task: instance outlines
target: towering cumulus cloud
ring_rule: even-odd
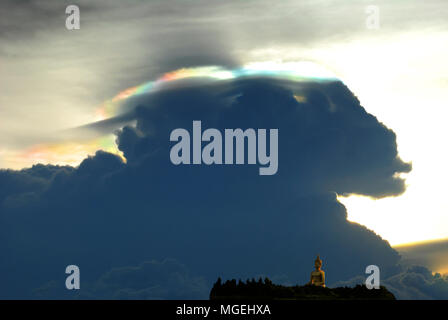
[[[410,171],[411,167],[398,157],[395,134],[366,111],[343,83],[337,80],[296,80],[284,75],[254,74],[217,80],[202,77],[175,81],[155,91],[128,97],[122,105],[136,121],[116,132],[116,143],[126,159],[101,151],[83,161],[77,168],[45,166],[41,165],[19,171],[0,171],[0,247],[2,258],[0,262],[0,297],[72,297],[76,294],[64,289],[65,266],[75,264],[80,267],[82,276],[81,293],[84,297],[206,298],[212,282],[219,276],[226,278],[250,278],[264,275],[283,283],[307,282],[316,253],[323,257],[329,284],[363,275],[367,264],[377,264],[386,277],[398,272],[399,255],[383,239],[361,225],[347,221],[346,210],[337,200],[336,194],[354,193],[378,197],[399,195],[406,187],[397,174]],[[194,120],[201,120],[203,129],[250,128],[278,128],[278,173],[270,176],[260,176],[255,165],[199,165],[177,166],[170,162],[170,132],[177,128],[190,128]]]

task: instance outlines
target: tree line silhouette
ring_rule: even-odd
[[[336,288],[320,287],[311,285],[295,286],[286,286],[274,284],[268,277],[255,280],[254,278],[244,281],[233,279],[223,283],[221,278],[218,279],[211,289],[210,296],[210,300],[229,299],[266,299],[271,300],[275,299],[286,300],[395,300],[394,295],[383,286],[378,289],[369,290],[365,285],[358,285],[354,287],[340,287]]]

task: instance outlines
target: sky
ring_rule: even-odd
[[[408,190],[401,197],[377,200],[355,196],[340,199],[349,209],[349,218],[370,227],[394,244],[448,237],[447,205],[443,196],[443,184],[447,177],[443,165],[447,155],[444,145],[447,90],[447,65],[445,59],[448,48],[446,20],[447,6],[443,1],[407,1],[287,1],[274,5],[265,1],[225,2],[216,1],[205,6],[199,1],[163,3],[159,1],[133,2],[125,7],[113,1],[80,2],[82,25],[81,30],[69,31],[65,29],[65,3],[48,1],[7,1],[2,4],[1,78],[0,117],[2,121],[1,132],[0,167],[18,169],[39,162],[77,165],[88,154],[92,154],[97,147],[116,152],[112,136],[80,144],[74,141],[41,147],[53,139],[56,132],[102,119],[101,105],[123,90],[158,78],[165,73],[179,68],[200,65],[216,65],[233,66],[265,61],[286,62],[305,60],[313,61],[331,70],[354,91],[364,107],[397,133],[398,149],[402,158],[413,163],[413,170],[407,178]],[[368,29],[365,22],[370,15],[365,10],[370,4],[379,7],[379,29]],[[403,226],[396,232],[396,225]]]
[[[200,70],[183,68],[218,66],[225,70],[273,69],[295,68],[312,76],[331,75],[341,80],[359,101],[361,106],[395,134],[398,154],[404,163],[412,163],[412,170],[402,170],[399,174],[407,186],[400,192],[385,192],[384,196],[356,188],[341,189],[336,198],[346,206],[348,220],[366,226],[394,246],[429,240],[448,238],[448,205],[444,196],[444,187],[448,178],[444,165],[448,155],[445,147],[448,86],[446,57],[448,50],[448,4],[443,0],[419,1],[415,0],[299,1],[283,1],[274,4],[270,1],[130,1],[125,6],[119,1],[77,1],[81,14],[81,29],[69,31],[65,27],[65,8],[71,1],[7,0],[0,5],[0,168],[20,170],[37,163],[78,166],[88,155],[94,156],[98,148],[118,155],[122,160],[130,161],[116,142],[114,131],[128,120],[105,123],[95,123],[131,110],[136,102],[146,103],[145,97],[129,101],[129,90],[152,81],[161,82]],[[369,29],[366,24],[371,15],[366,10],[371,5],[379,9],[379,28]],[[422,263],[433,271],[445,271],[446,265]],[[83,125],[94,130],[78,130]],[[144,122],[140,116],[131,120]]]

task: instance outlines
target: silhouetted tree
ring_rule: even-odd
[[[364,286],[358,285],[354,288],[346,287],[335,288],[331,289],[326,287],[321,287],[310,285],[288,287],[274,284],[267,277],[263,280],[261,277],[257,282],[254,278],[247,279],[245,283],[239,278],[238,283],[234,278],[223,283],[220,277],[213,286],[210,293],[210,299],[235,298],[252,298],[275,299],[310,299],[327,300],[331,299],[344,300],[374,299],[389,300],[395,300],[395,296],[382,286],[379,290],[369,290]]]

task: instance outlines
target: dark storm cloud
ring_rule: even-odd
[[[36,164],[31,168],[23,169],[19,171],[9,170],[0,170],[0,203],[8,202],[8,197],[37,194],[41,194],[51,183],[55,175],[60,172],[72,172],[74,168],[67,166],[57,166]]]
[[[191,277],[186,267],[174,260],[170,259],[161,262],[155,261],[145,262],[135,267],[130,267],[116,268],[109,271],[102,275],[92,288],[91,294],[97,297],[121,299],[204,299],[208,297],[208,289],[205,279],[199,278]]]
[[[437,273],[433,274],[429,269],[421,266],[410,266],[412,267],[407,267],[391,276],[381,277],[381,285],[385,286],[395,295],[397,299],[412,300],[416,299],[421,300],[427,300],[436,299],[440,300],[447,299],[448,295],[448,276]],[[337,282],[332,285],[334,286],[352,286],[365,283],[365,277],[357,277],[348,281]]]
[[[447,272],[446,267],[448,264],[448,240],[440,240],[430,241],[422,243],[399,246],[396,247],[403,259],[407,264],[420,265],[425,266],[434,271]]]
[[[189,272],[185,266],[172,259],[168,259],[163,261],[147,261],[135,266],[129,266],[111,269],[102,275],[94,282],[85,284],[80,292],[66,290],[63,286],[59,285],[57,281],[52,281],[33,291],[34,297],[40,299],[74,299],[136,299],[140,300],[153,299],[207,299],[209,294],[209,288],[204,278],[191,276]],[[64,277],[62,276],[59,284],[65,282]]]
[[[282,135],[279,157],[282,163],[281,170],[291,175],[289,179],[295,181],[294,192],[305,193],[315,190],[333,191],[339,194],[356,193],[379,197],[390,195],[398,195],[404,191],[404,181],[395,174],[411,171],[410,164],[405,163],[398,157],[395,134],[362,108],[357,100],[343,83],[338,81],[323,83],[299,83],[280,80],[252,78],[235,80],[225,84],[220,83],[194,87],[176,88],[151,95],[130,99],[128,104],[142,105],[134,110],[137,121],[136,133],[131,134],[132,128],[127,128],[124,133],[125,137],[118,135],[118,146],[131,161],[135,158],[132,148],[140,152],[139,145],[147,143],[160,144],[174,127],[190,127],[193,120],[200,119],[209,127],[215,128],[240,127],[264,128],[268,124],[278,128]],[[305,95],[307,102],[298,104],[293,94]],[[135,137],[135,141],[129,140],[131,135]],[[308,183],[300,183],[301,179]]]
[[[346,209],[337,201],[335,194],[356,193],[378,197],[398,195],[405,190],[404,181],[396,176],[411,169],[397,155],[395,134],[362,108],[356,98],[340,82],[296,87],[264,79],[234,82],[222,87],[179,89],[129,102],[131,110],[140,103],[132,117],[138,127],[127,126],[117,133],[117,142],[127,159],[126,165],[119,157],[100,151],[76,168],[40,165],[19,171],[0,171],[0,298],[62,297],[65,266],[75,263],[81,267],[82,279],[91,285],[86,292],[87,297],[150,298],[199,297],[197,286],[211,285],[218,277],[250,278],[261,274],[290,283],[308,281],[315,255],[321,253],[329,284],[363,274],[367,265],[375,263],[400,297],[447,297],[446,291],[437,289],[440,281],[421,269],[403,273],[397,265],[400,261],[397,252],[376,234],[362,226],[347,221]],[[0,1],[0,54],[12,61],[37,61],[32,70],[25,64],[22,79],[29,79],[31,70],[40,75],[47,70],[68,71],[61,67],[91,71],[73,78],[83,80],[82,87],[94,91],[102,98],[176,68],[204,64],[236,65],[251,50],[292,46],[299,55],[300,48],[318,42],[345,41],[365,32],[365,2],[307,1],[283,1],[273,5],[271,1],[128,1],[78,1],[81,11],[81,29],[77,34],[65,31],[65,8],[71,1],[11,1]],[[259,177],[255,167],[172,167],[168,157],[168,131],[178,127],[191,128],[191,120],[202,119],[205,126],[219,128],[247,127],[280,128],[279,173],[270,177]],[[406,10],[401,10],[404,1],[380,1],[382,31],[408,30],[438,20],[446,27],[443,6],[441,0],[426,2],[424,7],[406,1]],[[108,130],[122,124],[122,118],[91,125],[88,129]],[[179,265],[160,275],[159,269],[170,269],[171,263],[141,263],[145,261],[164,261],[168,257],[175,258]],[[292,97],[295,89],[307,97],[307,103],[299,103]],[[2,109],[11,112],[23,104],[11,104]],[[22,93],[26,82],[17,81],[17,92]]]
[[[431,271],[424,267],[419,266],[415,266],[409,268],[404,272],[392,276],[386,279],[383,283],[385,285],[395,294],[402,299],[447,299],[448,295],[448,276],[443,276],[437,273],[433,275]]]
[[[381,267],[382,274],[390,276],[396,273],[399,255],[388,243],[371,231],[355,223],[348,222],[345,208],[337,201],[335,193],[354,192],[378,197],[399,194],[404,190],[404,183],[395,173],[410,171],[410,166],[397,157],[395,135],[360,106],[358,101],[341,82],[299,84],[268,78],[247,78],[217,83],[184,85],[133,101],[142,105],[135,109],[136,128],[127,126],[117,133],[117,144],[127,158],[126,164],[117,156],[101,151],[85,160],[75,169],[41,167],[30,169],[41,181],[22,185],[9,189],[4,186],[0,211],[0,249],[4,258],[0,263],[1,286],[0,297],[34,297],[36,288],[46,287],[51,293],[51,282],[70,264],[79,264],[85,283],[95,283],[111,268],[140,265],[143,261],[174,259],[185,266],[195,278],[200,277],[210,287],[219,275],[224,278],[247,278],[263,275],[289,283],[306,283],[316,254],[321,254],[330,283],[363,274],[366,266],[373,263]],[[272,176],[259,176],[256,166],[173,166],[169,160],[169,132],[178,127],[191,128],[192,120],[202,119],[203,127],[226,128],[279,128],[279,172]],[[106,296],[133,297],[178,296],[161,281],[160,291],[144,288],[126,288],[127,279],[117,276],[111,285],[106,285]],[[196,280],[187,281],[177,278],[184,298],[196,295],[188,290]],[[150,278],[154,276],[152,268],[144,268],[136,273]],[[295,92],[307,96],[307,103],[299,103],[294,97]],[[24,173],[9,171],[4,175],[19,175]],[[46,290],[40,290],[41,298]]]

